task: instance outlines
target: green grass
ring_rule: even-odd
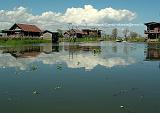
[[[134,38],[127,38],[127,42],[145,42],[145,38],[141,37],[138,37]],[[110,37],[104,38],[105,41],[111,41],[116,42],[117,39],[120,40],[124,41],[123,40],[125,41],[125,38],[120,38],[114,39]]]
[[[131,42],[145,42],[145,38],[143,38],[139,37],[141,38],[137,37],[135,38],[128,38],[128,40],[126,41]]]
[[[107,37],[103,38],[102,36],[102,38],[92,37],[84,37],[82,38],[75,38],[77,39],[71,38],[60,38],[60,42],[97,42],[101,40],[104,41],[109,41],[116,42],[117,39],[120,40],[122,40],[123,42],[124,38],[121,38],[114,39],[111,37]],[[130,42],[145,42],[145,38],[139,37],[135,37],[137,38],[127,38],[127,41]]]
[[[37,39],[26,39],[22,40],[18,39],[10,39],[6,40],[0,40],[0,45],[18,45],[31,44],[45,43],[47,43],[51,42],[51,40],[47,40]]]
[[[82,38],[75,38],[77,39],[73,38],[60,38],[60,40],[58,41],[63,42],[98,42],[100,38],[96,37],[92,38],[94,37],[84,37]]]

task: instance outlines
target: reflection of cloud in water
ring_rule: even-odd
[[[129,65],[135,63],[135,60],[131,58],[125,59],[118,57],[108,58],[104,58],[106,59],[97,56],[89,55],[82,55],[84,54],[74,55],[76,56],[72,59],[69,59],[68,55],[52,54],[49,55],[41,54],[39,59],[40,60],[45,64],[51,64],[62,63],[66,63],[69,68],[79,68],[83,67],[87,70],[91,70],[95,68],[98,65],[104,66],[108,68],[110,68],[118,65],[120,66],[124,65],[123,66]]]
[[[26,70],[29,65],[36,60],[33,60],[36,58],[29,58],[17,59],[12,56],[10,55],[12,54],[0,54],[0,68],[10,68],[14,67],[15,68],[19,68],[21,70]]]
[[[24,70],[28,69],[31,64],[35,62],[42,62],[44,64],[53,64],[62,63],[66,63],[69,68],[80,68],[84,67],[86,70],[90,70],[94,69],[97,65],[106,66],[104,67],[110,68],[119,65],[119,66],[123,65],[124,66],[129,65],[135,63],[135,60],[131,58],[125,59],[118,57],[106,58],[102,58],[99,56],[94,56],[91,54],[80,54],[74,55],[74,57],[73,59],[69,58],[69,56],[67,52],[61,52],[59,53],[47,54],[41,53],[38,57],[32,58],[21,58],[17,59],[12,56],[9,54],[0,54],[0,68],[11,67],[19,68],[20,70]]]

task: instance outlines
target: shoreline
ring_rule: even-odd
[[[126,43],[124,42],[131,43],[139,43],[154,44],[160,44],[160,42],[148,42],[144,40],[146,39],[141,40],[143,39],[139,40],[135,40],[138,38],[126,41],[123,42],[122,40],[119,42],[118,42],[115,40],[111,39],[95,38],[87,38],[75,39],[77,40],[70,39],[60,38],[58,42],[82,42],[86,43],[84,42],[88,43],[88,42],[90,43],[106,41],[121,43]],[[0,45],[19,45],[34,44],[48,43],[52,43],[52,42],[51,40],[43,39],[7,39],[9,40],[0,39]]]

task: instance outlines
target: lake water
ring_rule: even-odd
[[[0,49],[0,113],[160,113],[160,45],[156,44],[149,45],[141,43],[122,43],[100,42],[98,43],[70,43],[48,44],[43,44],[30,46],[28,45],[20,47],[7,47],[1,46]]]

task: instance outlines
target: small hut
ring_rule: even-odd
[[[42,38],[43,36],[43,39],[52,40],[52,34],[53,32],[46,30],[43,32]]]
[[[52,42],[57,42],[58,40],[58,32],[53,32],[46,30],[43,32],[42,38],[43,36],[43,40],[44,39],[52,40]]]

